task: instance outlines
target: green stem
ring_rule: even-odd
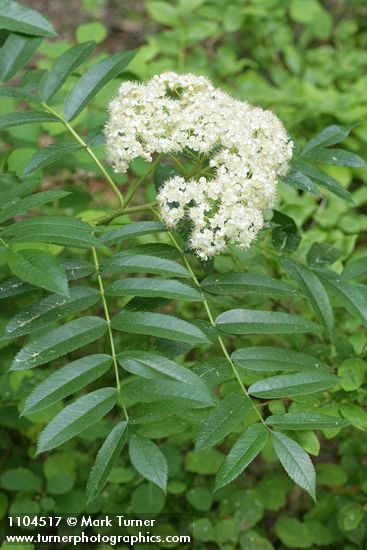
[[[188,175],[186,170],[182,163],[172,154],[170,152],[169,156],[174,163],[175,163],[181,174],[182,175],[185,177]]]
[[[94,263],[96,269],[100,292],[104,310],[105,318],[107,323],[112,357],[114,367],[116,382],[116,388],[119,393],[122,407],[127,422],[129,419],[125,404],[121,396],[121,387],[116,352],[111,325],[111,320],[107,303],[105,296],[105,291],[102,277],[100,273],[100,267],[96,249],[93,246],[92,251],[93,255]]]
[[[269,429],[257,407],[253,402],[242,381],[236,366],[232,360],[230,355],[222,338],[219,334],[217,339],[223,353],[223,354],[230,365],[233,372],[240,386],[242,391],[246,397],[251,403],[254,410],[261,421],[267,429]],[[185,255],[184,251],[170,231],[169,236],[176,249],[179,251],[195,285],[202,291],[201,285],[194,272],[190,263]],[[213,327],[217,330],[217,327],[208,301],[204,298],[203,304],[209,321]],[[158,212],[153,209],[152,210],[161,221],[161,218]]]
[[[144,181],[152,174],[155,168],[159,162],[163,154],[159,154],[154,161],[150,166],[146,173],[137,180],[129,189],[126,195],[125,200],[125,206],[127,206],[130,202],[135,194],[135,193],[140,185]]]
[[[62,122],[69,132],[85,149],[88,154],[99,168],[104,176],[116,195],[122,207],[124,206],[124,199],[118,187],[102,164],[96,156],[93,151],[69,123],[47,104],[43,103],[43,107],[48,111],[54,115]]]
[[[118,217],[138,212],[151,211],[151,210],[155,203],[151,202],[152,203],[147,203],[142,205],[138,205],[133,207],[127,208],[120,208],[110,213],[95,219],[90,224],[97,226],[107,224],[111,221]]]

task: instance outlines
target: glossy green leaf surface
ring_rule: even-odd
[[[173,300],[200,301],[204,299],[201,293],[193,287],[178,281],[172,280],[153,278],[126,278],[115,282],[106,289],[106,295],[111,296],[129,296],[152,297],[161,297]]]
[[[36,11],[23,6],[12,0],[2,0],[0,7],[0,28],[15,32],[38,36],[51,36],[57,34],[51,23],[42,15]]]
[[[306,412],[302,413],[288,413],[268,416],[265,423],[277,429],[292,430],[316,430],[330,429],[348,426],[350,423],[344,419],[323,414],[310,412]]]
[[[299,333],[320,330],[321,326],[299,316],[281,312],[265,311],[258,311],[243,309],[235,309],[223,313],[218,316],[216,320],[216,325],[221,331],[236,334],[267,333],[279,334],[280,333]]]
[[[251,426],[241,435],[229,453],[220,469],[219,470],[216,477],[215,490],[217,490],[223,487],[238,477],[244,470],[256,457],[260,453],[267,441],[268,437],[268,433],[266,429],[262,424],[258,423]]]
[[[25,282],[65,296],[69,295],[66,273],[58,261],[52,256],[46,252],[38,250],[26,250],[28,249],[10,253],[9,265],[12,272]]]
[[[26,176],[37,171],[46,167],[60,160],[65,156],[77,151],[83,148],[82,146],[76,143],[70,143],[66,142],[64,143],[53,143],[37,151],[25,167],[23,172],[23,176]]]
[[[24,66],[41,44],[43,38],[37,38],[15,34],[10,34],[1,49],[0,64],[0,80],[5,82],[13,77]],[[0,15],[0,25],[1,23],[1,13]]]
[[[13,127],[27,124],[47,122],[60,122],[60,120],[54,115],[50,113],[39,111],[18,111],[20,112],[8,113],[0,116],[0,129],[5,129]]]
[[[87,486],[88,501],[94,500],[102,490],[108,479],[108,477],[122,450],[127,440],[128,430],[128,423],[123,421],[116,425],[109,434],[99,450],[89,476]]]
[[[253,346],[246,348],[241,348],[232,353],[232,360],[239,366],[251,370],[262,372],[291,371],[306,371],[310,369],[316,369],[322,367],[322,363],[316,358],[310,355],[287,348],[279,348],[267,346]]]
[[[246,416],[252,408],[251,400],[241,393],[229,393],[219,404],[209,416],[202,424],[196,439],[196,449],[201,450],[215,445],[223,440]]]
[[[71,404],[67,406],[51,420],[41,433],[38,442],[37,453],[48,451],[61,445],[89,427],[93,425],[110,411],[115,405],[117,398],[117,393],[115,388],[103,388],[82,396]]]
[[[16,356],[12,365],[11,370],[22,370],[32,368],[49,362],[70,352],[86,345],[94,341],[104,335],[107,330],[107,325],[106,321],[98,317],[85,316],[72,321],[41,336],[25,346]]]
[[[150,234],[158,232],[164,232],[167,230],[165,225],[163,223],[154,221],[140,221],[142,222],[137,222],[126,225],[118,229],[106,232],[101,235],[100,240],[101,244],[108,246],[127,240],[136,238],[143,235]]]
[[[338,378],[323,370],[319,371],[314,370],[309,372],[299,372],[292,374],[273,376],[254,383],[248,390],[251,395],[264,398],[277,398],[301,395],[305,395],[319,392],[332,387],[338,382]]]
[[[145,254],[131,254],[123,252],[117,254],[110,259],[104,262],[101,267],[102,271],[109,273],[118,273],[122,272],[133,273],[146,273],[160,275],[164,277],[172,277],[191,278],[190,274],[187,269],[178,263],[169,259],[157,257],[157,256]]]
[[[26,415],[46,408],[83,388],[107,372],[112,362],[112,357],[106,354],[95,354],[78,359],[60,368],[37,386],[28,397],[23,408],[22,414]]]
[[[92,41],[78,44],[67,50],[56,60],[49,71],[42,78],[39,89],[41,97],[46,102],[59,90],[69,75],[92,53],[96,46],[95,42]]]
[[[136,434],[133,434],[129,441],[129,453],[131,461],[138,473],[159,487],[165,492],[167,483],[168,471],[167,462],[163,454],[157,445],[151,441]]]
[[[194,345],[201,344],[208,344],[210,341],[203,331],[191,323],[169,315],[147,312],[133,312],[123,311],[112,320],[112,326],[114,329],[129,333],[138,334],[142,334],[164,338],[181,342],[186,342]]]
[[[224,274],[212,275],[204,279],[201,284],[204,290],[214,294],[225,295],[229,295],[243,293],[249,293],[262,294],[278,296],[288,296],[297,295],[297,290],[289,284],[270,277],[249,273],[226,273]]]
[[[74,87],[66,97],[64,105],[64,115],[66,120],[70,121],[77,116],[100,89],[111,80],[116,77],[127,67],[136,53],[132,51],[127,51],[114,54],[99,62],[94,65],[79,79]]]
[[[9,322],[5,328],[4,335],[7,338],[14,338],[28,334],[38,330],[46,326],[55,321],[74,313],[88,308],[97,303],[100,299],[100,293],[95,289],[88,287],[79,287],[75,286],[70,289],[68,296],[52,295],[48,296],[42,300],[24,309],[19,313]]]
[[[314,467],[308,455],[300,445],[292,439],[285,435],[275,431],[272,435],[272,440],[275,451],[280,461],[290,478],[302,488],[308,492],[313,500],[316,500],[316,479]]]

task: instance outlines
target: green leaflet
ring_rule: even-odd
[[[324,368],[318,359],[310,355],[286,348],[280,348],[264,346],[253,346],[255,347],[242,348],[235,351],[231,356],[233,361],[240,367],[260,372],[293,371],[300,371],[318,368]]]
[[[297,189],[311,193],[317,196],[322,196],[316,185],[308,176],[297,170],[292,170],[284,177],[282,177],[282,181],[286,184]]]
[[[163,223],[155,221],[140,221],[142,222],[137,222],[126,225],[116,230],[108,231],[100,236],[100,243],[106,246],[108,246],[122,242],[122,241],[132,239],[143,235],[150,234],[158,232],[163,232],[167,231],[166,227]]]
[[[223,440],[246,416],[248,412],[252,409],[252,405],[251,400],[241,393],[228,393],[225,397],[203,423],[199,431],[196,441],[196,450],[200,450],[212,447]]]
[[[353,125],[344,126],[336,125],[331,125],[326,127],[313,138],[307,142],[302,151],[302,155],[318,147],[327,147],[342,142],[350,133],[353,128]]]
[[[331,338],[333,334],[334,320],[333,311],[327,294],[323,286],[317,276],[311,271],[301,264],[291,259],[287,258],[282,260],[282,265],[288,272],[296,283],[298,283],[300,289],[310,302],[314,311],[327,329],[329,335]]]
[[[331,429],[348,426],[351,423],[341,418],[318,413],[305,412],[303,413],[288,413],[269,416],[266,420],[266,424],[279,429],[290,430],[313,430],[317,429],[322,430],[327,429]]]
[[[127,383],[124,387],[124,395],[129,398],[144,403],[152,403],[157,401],[161,402],[162,399],[169,399],[174,398],[179,405],[183,402],[190,406],[190,408],[204,408],[213,405],[214,401],[206,387],[201,384],[196,386],[167,379],[145,379],[141,380],[137,379]]]
[[[6,204],[15,199],[23,197],[25,195],[29,195],[39,184],[39,180],[32,180],[19,183],[16,184],[8,190],[0,192],[0,205],[2,209]]]
[[[256,457],[261,451],[267,442],[268,436],[268,432],[262,424],[258,423],[251,426],[242,434],[233,447],[220,468],[216,476],[215,491],[223,487],[238,477],[243,471]]]
[[[77,435],[89,427],[93,425],[113,408],[117,400],[117,391],[113,388],[103,388],[90,393],[78,399],[58,413],[44,429],[39,438],[37,450],[37,454],[47,451],[59,446]]]
[[[60,122],[60,120],[54,115],[50,113],[39,111],[18,111],[20,112],[8,113],[0,116],[0,129],[4,129],[26,124],[34,123],[49,122]]]
[[[65,216],[43,216],[41,217],[34,217],[20,221],[4,229],[1,234],[4,239],[10,242],[40,242],[54,244],[58,244],[62,246],[69,246],[77,248],[89,248],[98,244],[97,240],[92,234],[92,227],[88,224],[77,219]]]
[[[66,273],[55,257],[43,251],[37,250],[29,250],[28,249],[15,252],[10,252],[9,266],[13,273],[25,282],[65,296],[69,295]]]
[[[267,333],[279,334],[284,333],[288,334],[293,333],[299,333],[320,330],[320,325],[307,320],[299,316],[289,314],[281,312],[263,311],[258,311],[242,309],[235,309],[223,313],[218,316],[216,320],[216,325],[221,331],[236,334]]]
[[[312,462],[308,455],[299,444],[287,436],[278,432],[272,432],[272,440],[275,452],[288,475],[293,481],[308,492],[314,501],[316,500],[316,488],[315,471]]]
[[[71,287],[69,296],[63,297],[59,295],[51,295],[21,311],[9,322],[5,329],[4,334],[5,338],[14,338],[29,334],[40,329],[61,318],[76,312],[84,310],[97,303],[100,299],[100,293],[95,289],[88,287],[76,287]]]
[[[83,260],[64,260],[59,262],[65,271],[68,280],[76,280],[87,276],[94,272],[95,268],[91,263]],[[0,283],[0,300],[3,299],[37,290],[38,288],[17,278],[11,278]]]
[[[123,352],[117,355],[118,362],[123,369],[138,376],[149,379],[164,379],[162,380],[172,379],[190,385],[206,387],[200,377],[191,370],[164,356],[150,351],[130,350],[132,351]]]
[[[60,368],[41,383],[34,389],[27,399],[23,408],[22,415],[27,415],[44,409],[85,387],[90,383],[107,372],[112,362],[112,357],[105,354],[95,354],[74,361]]]
[[[102,490],[108,479],[108,477],[122,450],[126,442],[128,433],[128,423],[123,421],[116,425],[110,433],[103,444],[98,453],[92,468],[88,479],[87,488],[88,502],[94,500]]]
[[[322,282],[337,300],[340,305],[361,321],[364,326],[367,326],[367,301],[364,294],[360,290],[360,285],[354,284],[347,281],[330,270],[324,269],[322,270],[317,270],[317,274],[320,278]]]
[[[10,34],[7,38],[1,49],[0,64],[0,80],[5,82],[13,77],[27,62],[33,55],[40,45],[43,39],[41,38],[28,37],[23,35],[14,34]]]
[[[257,382],[249,387],[248,392],[256,397],[269,398],[278,398],[316,393],[332,387],[338,382],[338,377],[330,374],[326,371],[313,370],[309,372],[299,372],[292,374],[273,376]]]
[[[65,156],[77,151],[78,151],[84,147],[80,144],[69,142],[63,143],[53,143],[43,148],[36,152],[30,160],[25,167],[23,172],[23,176],[26,176],[37,171],[46,167],[56,162]]]
[[[341,250],[327,243],[322,243],[314,242],[308,252],[306,257],[308,265],[313,268],[318,267],[323,267],[332,264],[339,258],[341,254]]]
[[[193,287],[174,280],[146,278],[125,278],[112,283],[106,290],[106,295],[111,296],[129,296],[152,297],[161,297],[174,300],[201,301],[205,300],[200,292]]]
[[[173,361],[161,355],[151,352],[135,350],[121,353],[117,357],[119,363],[124,370],[136,375],[150,380],[149,384],[138,380],[129,383],[126,387],[126,391],[134,398],[139,394],[142,401],[159,399],[163,396],[175,396],[181,399],[189,399],[194,405],[207,406],[213,403],[213,399],[208,388],[205,383],[197,374]],[[174,383],[172,384],[172,380],[180,383]]]
[[[43,100],[46,102],[59,90],[69,75],[92,53],[96,46],[96,42],[90,41],[73,46],[62,54],[54,63],[49,71],[45,73],[40,83],[39,92]]]
[[[342,273],[342,278],[347,280],[352,279],[367,278],[367,256],[352,261],[347,264]]]
[[[111,80],[119,75],[129,64],[135,54],[134,50],[133,51],[120,52],[110,56],[94,65],[79,79],[74,87],[66,97],[64,105],[64,116],[67,121],[71,121],[77,116],[100,89]]]
[[[35,367],[49,362],[90,343],[103,336],[107,330],[107,325],[106,321],[98,317],[90,317],[86,316],[70,322],[43,335],[25,346],[16,356],[12,365],[11,370],[23,370]]]
[[[118,273],[122,272],[133,273],[147,273],[159,275],[166,277],[178,277],[191,278],[189,271],[181,265],[174,261],[168,259],[146,254],[131,254],[123,252],[118,254],[117,254],[102,264],[101,270],[108,273]]]
[[[312,179],[316,181],[319,185],[323,186],[334,194],[349,202],[353,203],[353,199],[351,193],[344,188],[338,181],[330,176],[324,172],[318,167],[303,160],[298,159],[292,162],[292,166],[300,170]]]
[[[27,211],[28,210],[35,207],[49,202],[58,200],[70,194],[64,191],[50,190],[36,193],[25,198],[19,199],[15,199],[11,202],[8,202],[0,211],[0,223],[8,219]]]
[[[362,168],[366,166],[366,162],[359,156],[355,154],[345,150],[336,148],[332,149],[322,148],[317,148],[310,151],[304,155],[305,158],[320,163],[339,166],[347,166],[357,168]]]
[[[133,312],[123,311],[112,319],[112,328],[129,333],[138,334],[142,334],[164,338],[181,342],[186,342],[194,345],[211,343],[203,331],[193,324],[169,315],[146,312]]]
[[[134,434],[130,437],[129,448],[130,459],[134,467],[138,473],[159,487],[165,492],[166,490],[168,471],[167,461],[158,446],[151,441],[138,435]]]
[[[270,277],[249,273],[226,273],[224,274],[212,275],[204,279],[201,284],[204,290],[214,294],[225,295],[229,295],[241,293],[250,293],[283,296],[297,295],[297,290],[289,284]]]
[[[57,34],[51,23],[42,15],[36,11],[22,6],[12,0],[2,0],[0,7],[0,28],[15,32],[38,36],[51,36]]]
[[[15,87],[11,86],[0,86],[0,97],[6,97],[37,103],[41,102],[39,98],[35,95],[26,92],[20,88]]]

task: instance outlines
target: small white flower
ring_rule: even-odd
[[[157,198],[161,215],[168,226],[173,227],[186,216],[192,221],[191,246],[200,258],[207,259],[224,250],[228,243],[233,242],[244,248],[249,246],[263,226],[263,212],[274,206],[278,178],[286,173],[292,153],[292,144],[282,124],[274,114],[235,99],[215,87],[204,77],[190,74],[180,75],[170,72],[153,77],[148,83],[123,82],[117,96],[109,103],[110,116],[106,129],[108,159],[117,172],[126,172],[131,161],[140,156],[150,162],[154,153],[178,153],[188,148],[195,152],[209,155],[208,164],[214,176],[185,179],[179,175],[167,180],[161,188]]]

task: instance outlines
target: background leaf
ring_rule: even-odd
[[[168,470],[167,463],[165,458],[158,446],[151,441],[136,434],[134,434],[130,437],[129,444],[129,452],[131,461],[137,472],[166,492]]]

